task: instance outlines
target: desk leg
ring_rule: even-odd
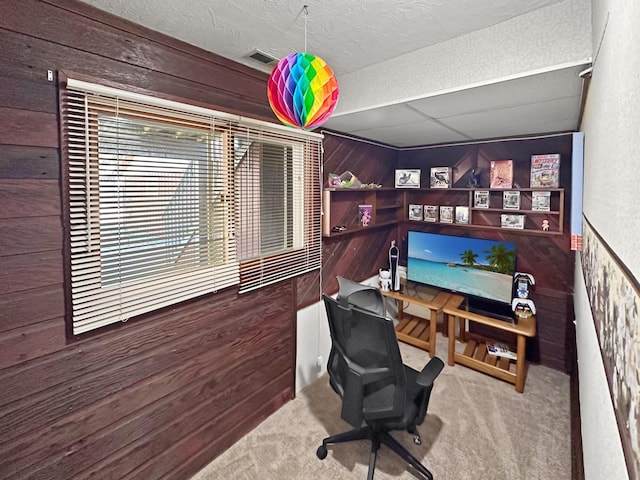
[[[448,314],[443,314],[446,318],[448,325],[448,365],[454,366],[455,362],[454,360],[455,348],[455,324],[456,316]]]
[[[437,322],[437,309],[430,309],[429,330],[430,328],[429,345],[429,354],[432,359],[436,354],[436,344]]]
[[[526,337],[523,335],[517,335],[516,364],[516,390],[518,393],[522,393],[524,389],[525,381],[526,343]]]

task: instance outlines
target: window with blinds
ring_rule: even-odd
[[[128,92],[68,78],[66,88],[62,93],[62,116],[68,192],[68,230],[72,333],[79,334],[239,283],[241,293],[321,267],[320,212],[321,136],[194,106]]]

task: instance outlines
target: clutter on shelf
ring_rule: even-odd
[[[332,173],[328,173],[328,186],[331,188],[381,188],[382,185],[374,183],[370,183],[364,184],[358,179],[356,175],[349,171],[345,171],[343,174],[339,175]]]

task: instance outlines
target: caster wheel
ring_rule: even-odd
[[[422,444],[421,437],[417,435],[415,435],[413,439],[415,445],[421,445]]]
[[[327,449],[324,445],[320,445],[322,446],[318,447],[316,454],[318,458],[322,460],[326,458],[327,454]]]

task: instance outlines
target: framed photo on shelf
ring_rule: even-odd
[[[509,189],[513,187],[513,160],[494,160],[490,162],[490,188],[501,189],[499,188]]]
[[[555,188],[559,187],[560,167],[560,154],[543,154],[541,155],[532,155],[531,162],[530,187],[533,188]]]
[[[440,206],[440,222],[445,223],[453,223],[454,219],[454,207],[452,206]]]
[[[432,167],[430,170],[430,188],[451,188],[451,167]]]
[[[474,208],[489,208],[489,190],[478,190],[474,192]]]
[[[469,207],[467,206],[456,206],[455,209],[455,223],[462,224],[468,224],[469,222]]]
[[[409,216],[409,220],[423,220],[423,209],[422,205],[410,204],[409,206],[409,210],[408,214]]]
[[[420,188],[420,169],[395,169],[395,188]]]
[[[503,209],[516,210],[520,210],[520,191],[503,191]]]
[[[438,210],[439,210],[438,206],[434,205],[424,205],[424,221],[429,222],[437,222],[438,220]]]
[[[501,227],[508,229],[524,229],[525,219],[525,215],[509,214],[501,214]]]
[[[370,225],[372,220],[373,210],[372,205],[366,204],[368,205],[358,205],[358,225],[361,227],[366,227]]]
[[[550,211],[550,207],[551,203],[550,201],[551,193],[550,191],[532,191],[532,211]]]

